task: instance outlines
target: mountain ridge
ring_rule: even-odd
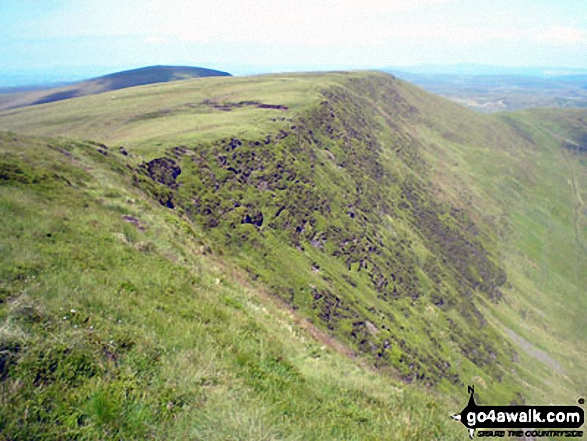
[[[49,149],[66,163],[72,155],[98,174],[93,185],[66,175],[72,192],[88,193],[130,220],[140,230],[149,224],[131,204],[124,188],[99,179],[103,166],[132,186],[132,192],[160,206],[152,210],[205,242],[203,253],[233,263],[250,278],[330,336],[353,348],[359,359],[381,371],[453,397],[469,382],[482,386],[486,400],[509,403],[575,396],[585,377],[574,363],[583,357],[584,298],[580,294],[584,273],[585,216],[574,203],[582,197],[587,176],[582,153],[567,149],[550,132],[581,142],[584,131],[571,117],[583,118],[581,111],[549,113],[554,121],[546,131],[543,118],[535,112],[494,116],[479,115],[385,74],[341,71],[333,74],[296,74],[243,78],[206,79],[96,95],[78,100],[0,113],[0,128],[60,139],[46,141]],[[33,174],[21,162],[35,161],[6,144],[11,160],[6,162],[4,180],[10,186]],[[536,365],[535,351],[525,349],[537,347],[563,368],[556,373],[551,362]],[[575,261],[559,262],[562,252],[573,253]],[[94,139],[78,151],[76,139]],[[573,187],[565,180],[569,167],[573,167]],[[174,259],[180,267],[191,259],[186,255]],[[257,362],[247,356],[240,360],[248,367]],[[227,300],[228,307],[240,311],[239,303]],[[129,243],[139,243],[128,231]],[[280,378],[289,378],[284,366]]]

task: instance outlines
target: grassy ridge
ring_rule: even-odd
[[[283,122],[278,132],[258,138],[227,138],[202,146],[186,144],[171,149],[167,161],[151,161],[136,179],[163,204],[180,208],[200,225],[255,278],[268,285],[274,293],[365,354],[369,354],[377,366],[394,366],[408,382],[417,379],[428,384],[446,383],[462,387],[462,378],[479,376],[481,365],[501,379],[504,369],[494,363],[500,350],[493,343],[496,339],[468,298],[475,289],[496,300],[505,277],[489,251],[491,239],[478,236],[466,215],[430,200],[429,182],[414,173],[412,167],[425,166],[399,135],[390,131],[378,133],[384,127],[375,122],[368,103],[362,103],[357,90],[344,87],[344,80],[320,92],[326,99],[316,108]],[[378,158],[384,148],[379,139],[396,136],[392,167]],[[389,101],[388,112],[403,112],[407,118],[412,110],[404,101]],[[427,324],[414,319],[429,305],[433,308]],[[385,94],[394,92],[383,78],[379,86]],[[176,178],[172,169],[183,170]],[[460,375],[452,365],[459,365]]]
[[[179,224],[190,227],[166,243],[163,253],[175,265],[192,265],[191,260],[205,261],[213,249],[217,275],[233,264],[246,272],[238,280],[250,279],[264,286],[299,316],[309,318],[317,326],[312,333],[326,332],[347,346],[343,353],[355,352],[363,362],[393,376],[432,387],[447,397],[461,397],[464,384],[478,384],[484,402],[567,402],[587,384],[583,370],[584,354],[585,219],[584,198],[586,164],[578,145],[582,145],[581,114],[559,114],[554,120],[535,112],[483,117],[388,76],[367,72],[201,80],[129,90],[0,114],[0,126],[34,134],[90,138],[108,145],[85,145],[86,168],[109,177],[90,187],[98,201],[108,201],[99,191],[110,191],[115,199],[129,192],[160,214],[150,222],[172,233]],[[128,206],[117,222],[142,235],[146,230],[141,211],[128,212]],[[14,172],[16,143],[6,148],[14,155],[5,163],[12,182],[35,172]],[[356,427],[344,432],[312,432],[310,438],[326,435],[349,437],[372,433]],[[261,357],[257,353],[239,358],[248,368]],[[446,429],[440,417],[430,423],[435,435]],[[179,257],[170,249],[197,241]],[[129,307],[129,314],[152,307],[146,302]],[[209,267],[200,267],[200,278],[214,278]],[[130,238],[141,253],[152,246]],[[139,258],[136,273],[142,268],[158,267]],[[308,397],[303,393],[290,403],[293,409]],[[182,284],[171,290],[183,293],[195,284]],[[279,413],[281,408],[274,402],[265,408]],[[268,363],[287,377],[290,370]],[[268,436],[295,436],[294,430]],[[287,347],[281,353],[290,355],[299,350]],[[31,157],[26,162],[32,167],[40,158]],[[230,299],[227,306],[242,309]],[[179,310],[199,308],[182,304]]]
[[[96,145],[27,138],[3,132],[0,143],[3,161],[1,171],[2,249],[0,315],[1,319],[0,424],[2,438],[85,439],[143,439],[147,437],[182,439],[458,439],[462,429],[447,419],[447,403],[417,390],[406,390],[400,383],[363,368],[328,347],[327,342],[314,339],[319,333],[298,316],[255,289],[242,286],[243,276],[210,253],[210,245],[197,227],[133,189],[129,177],[120,172],[125,168],[123,155],[106,157],[96,152]]]

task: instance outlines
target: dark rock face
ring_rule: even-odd
[[[175,160],[165,157],[161,157],[153,160],[149,162],[140,164],[136,171],[134,178],[135,183],[149,190],[161,205],[171,209],[175,208],[174,197],[174,193],[180,187],[176,180],[181,173],[181,169]]]
[[[394,148],[387,151],[377,135],[380,128],[362,102],[349,98],[345,89],[332,88],[322,92],[324,99],[319,105],[296,119],[281,118],[282,126],[256,137],[228,137],[205,144],[169,149],[171,158],[159,158],[141,165],[141,173],[161,204],[171,208],[178,207],[228,249],[245,248],[256,260],[247,271],[265,283],[295,309],[299,309],[370,357],[376,366],[395,366],[406,381],[420,381],[430,385],[445,379],[456,385],[460,382],[458,372],[443,356],[454,353],[451,345],[457,345],[462,356],[478,366],[497,367],[491,354],[499,354],[494,337],[472,299],[474,291],[480,292],[493,301],[500,301],[500,288],[505,282],[505,272],[495,256],[491,238],[482,225],[478,227],[465,213],[434,197],[430,174],[420,142],[399,126],[396,119],[390,120],[387,135]],[[451,324],[449,342],[437,338],[439,324],[427,324],[416,330],[405,326],[425,304],[448,322],[450,313],[465,318],[471,325]],[[276,257],[275,242],[303,261],[305,250],[321,256],[294,276],[284,273]],[[410,118],[416,110],[395,96],[391,89],[385,98],[388,113]],[[388,219],[400,219],[415,235],[406,234],[389,227]],[[241,102],[218,110],[227,110],[246,105],[262,106],[255,102]],[[362,96],[371,93],[370,84],[359,84]],[[417,243],[429,250],[427,257],[418,256]],[[180,186],[175,180],[184,169]]]
[[[181,169],[176,162],[176,161],[170,158],[163,157],[155,159],[147,163],[141,164],[141,168],[145,169],[150,177],[155,181],[165,185],[172,189],[177,189],[178,187],[176,180],[181,173]]]
[[[245,215],[242,221],[243,224],[252,224],[260,227],[261,226],[263,225],[263,214],[259,211],[254,213],[248,214]]]

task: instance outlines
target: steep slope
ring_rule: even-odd
[[[220,71],[198,67],[178,66],[152,66],[119,72],[99,77],[78,83],[51,89],[3,95],[0,95],[0,110],[15,108],[33,105],[42,104],[110,91],[137,86],[195,78],[215,76],[230,76],[230,74]]]
[[[585,213],[575,202],[583,198],[587,166],[580,150],[569,152],[561,144],[575,123],[547,130],[536,113],[488,117],[476,114],[386,75],[370,73],[335,73],[199,80],[107,93],[77,100],[0,113],[0,127],[30,134],[92,139],[102,144],[93,146],[93,158],[125,165],[115,169],[139,194],[148,195],[166,212],[166,218],[192,223],[218,259],[238,266],[300,317],[308,317],[318,327],[352,349],[364,363],[385,374],[439,390],[457,400],[466,384],[478,384],[487,402],[573,400],[587,381],[584,370],[585,352]],[[141,226],[140,212],[129,214]]]
[[[370,371],[346,356],[348,350],[272,299],[261,288],[243,284],[246,276],[211,252],[211,245],[196,225],[155,202],[132,185],[123,154],[102,156],[93,144],[24,137],[0,132],[0,247],[0,438],[5,439],[311,439],[458,439],[462,429],[446,418],[446,410],[457,406],[417,389],[407,390],[399,382]]]

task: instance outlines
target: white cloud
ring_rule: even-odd
[[[90,52],[98,60],[148,60],[152,58],[187,60],[191,56],[220,63],[310,65],[314,66],[359,65],[472,62],[491,64],[528,64],[584,66],[587,59],[587,28],[581,20],[581,1],[548,2],[544,0],[495,0],[491,2],[484,0],[122,0],[18,0],[18,7],[3,8],[7,0],[0,0],[0,9],[9,13],[0,14],[0,37],[9,44],[0,44],[0,50],[6,59],[22,59],[24,63],[33,63],[32,49],[44,48],[41,55],[52,59],[85,60]],[[59,48],[52,54],[47,48]]]
[[[528,36],[527,32],[519,30],[502,29],[490,27],[476,26],[448,26],[443,24],[438,26],[430,26],[426,27],[410,25],[404,25],[389,30],[389,38],[400,39],[404,39],[412,41],[424,42],[428,41],[443,42],[465,46],[473,44],[479,44],[494,41],[520,40]]]
[[[341,46],[368,47],[381,47],[392,41],[405,41],[425,43],[431,41],[440,41],[465,45],[497,40],[509,40],[527,37],[526,33],[516,30],[476,26],[452,25],[444,20],[417,19],[403,20],[406,13],[417,13],[418,8],[427,8],[455,2],[452,0],[320,0],[299,0],[294,3],[271,0],[258,0],[244,3],[240,0],[210,0],[165,2],[161,0],[155,0],[143,6],[139,24],[135,22],[115,27],[119,31],[124,30],[135,33],[152,17],[157,17],[146,32],[151,36],[150,41],[155,42],[155,36],[165,36],[174,40],[205,43],[212,42],[275,44],[292,44],[315,47]]]
[[[537,36],[538,41],[552,44],[563,45],[579,45],[577,44],[587,45],[587,32],[580,29],[561,26],[556,26],[548,29]]]
[[[507,9],[485,5],[478,7],[462,0],[196,0],[103,0],[95,1],[61,0],[64,6],[41,18],[31,18],[23,28],[28,38],[75,37],[136,37],[152,46],[182,42],[241,46],[245,48],[273,47],[276,52],[321,48],[331,52],[336,48],[354,48],[361,51],[382,54],[417,48],[421,52],[433,47],[453,53],[502,44],[505,51],[513,45],[536,44],[567,45],[572,51],[587,45],[587,35],[585,31],[571,27],[557,26],[545,16],[542,31],[534,18],[528,19]]]
[[[349,45],[356,46],[378,46],[386,39],[395,37],[394,30],[397,24],[402,22],[400,15],[424,8],[452,3],[458,0],[299,0],[293,1],[271,0],[181,0],[127,0],[123,2],[115,0],[102,0],[99,6],[67,0],[70,4],[41,22],[31,22],[28,31],[30,36],[38,35],[64,37],[83,36],[143,36],[151,43],[164,43],[170,39],[193,42],[247,42],[267,44],[295,44],[315,46]]]

